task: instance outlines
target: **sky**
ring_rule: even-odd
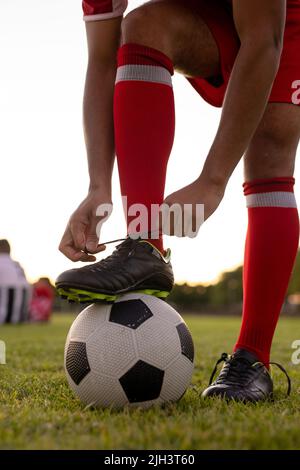
[[[57,248],[69,217],[87,193],[88,185],[87,163],[82,130],[82,96],[87,59],[86,39],[80,0],[54,0],[48,1],[0,0],[0,181],[0,238],[8,238],[12,245],[12,256],[22,264],[31,282],[45,274],[53,280],[62,271],[76,266],[64,257]],[[242,263],[247,217],[242,191],[243,171],[240,163],[230,181],[224,198],[216,213],[202,226],[197,239],[180,239],[166,236],[165,246],[172,249],[172,261],[177,282],[208,283],[216,280],[221,272],[231,269]],[[199,175],[218,126],[220,110],[211,107],[204,102],[182,76],[176,75],[174,81],[176,112],[176,137],[168,168],[166,195],[190,183]],[[115,239],[127,235],[122,211],[117,171],[115,167],[113,178],[113,191],[114,213],[103,228],[103,240]],[[131,9],[144,2],[132,0],[129,4]],[[299,201],[300,193],[299,186],[295,192]],[[106,253],[113,251],[111,246]]]

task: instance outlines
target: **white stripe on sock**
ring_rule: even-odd
[[[116,83],[123,81],[142,81],[165,84],[172,87],[172,81],[170,72],[166,69],[164,67],[148,65],[128,64],[117,68]]]
[[[293,208],[297,208],[297,205],[294,193],[290,192],[283,192],[279,191],[277,192],[272,192],[251,194],[246,196],[246,201],[247,207],[278,207]]]

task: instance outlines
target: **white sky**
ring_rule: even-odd
[[[17,0],[0,0],[0,7],[0,172],[0,238],[4,237],[10,239],[13,249],[13,256],[22,263],[31,281],[44,274],[54,279],[63,270],[75,266],[56,250],[69,216],[85,196],[88,185],[88,178],[82,130],[81,102],[87,56],[84,25],[82,19],[81,2],[72,0],[31,1]],[[228,186],[225,198],[218,210],[201,229],[197,239],[177,239],[169,237],[165,243],[173,250],[173,264],[177,281],[206,282],[213,280],[224,270],[230,269],[242,262],[246,220],[246,213],[241,187],[243,179],[241,164],[235,172]],[[219,111],[209,106],[201,99],[184,78],[177,75],[174,80],[177,115],[176,138],[169,165],[166,195],[193,181],[200,171],[218,125]],[[121,207],[118,181],[116,172],[114,178],[114,212],[103,230],[103,240],[117,238],[125,234],[125,226]],[[129,3],[131,8],[144,2],[134,0]],[[298,200],[300,194],[297,187]]]

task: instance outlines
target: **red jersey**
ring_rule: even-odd
[[[128,1],[126,0],[83,0],[82,3],[84,18],[85,21],[92,21],[108,19],[123,15],[127,7]]]
[[[85,21],[92,21],[112,18],[123,15],[126,9],[128,4],[128,0],[83,0],[82,3],[84,18]],[[230,5],[232,4],[232,0],[221,0],[225,3]],[[295,0],[288,0],[288,4],[295,2]]]
[[[197,11],[201,13],[202,18],[209,28],[218,46],[220,57],[221,75],[207,79],[202,77],[188,78],[191,84],[204,99],[210,104],[218,107],[222,106],[233,66],[240,47],[240,43],[233,19],[231,0],[197,0]],[[287,0],[286,22],[283,47],[279,69],[270,95],[269,102],[275,102],[292,103],[300,106],[300,63],[298,59],[300,47],[300,0]],[[127,8],[128,0],[83,0],[84,21],[102,20],[122,16]]]
[[[54,291],[50,284],[42,280],[41,280],[34,284],[33,289],[33,293],[31,302],[30,307],[30,319],[33,321],[48,321],[51,316],[54,298]]]

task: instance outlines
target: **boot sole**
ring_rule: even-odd
[[[163,299],[167,298],[170,293],[171,292],[152,289],[133,290],[129,290],[120,294],[113,295],[109,294],[97,293],[81,289],[64,287],[65,288],[58,288],[57,291],[61,298],[68,300],[71,303],[88,303],[111,302],[115,302],[118,298],[127,293],[140,293],[154,296]]]

